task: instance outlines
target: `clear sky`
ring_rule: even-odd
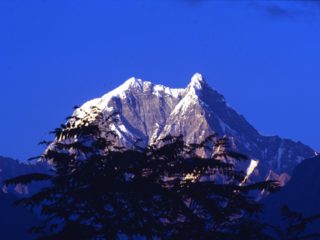
[[[42,153],[37,143],[47,137],[47,132],[60,125],[72,111],[73,106],[102,95],[132,76],[174,87],[185,87],[194,72],[201,72],[209,84],[225,96],[230,105],[243,115],[260,132],[267,135],[277,135],[302,141],[320,151],[320,114],[319,99],[320,75],[320,2],[308,1],[301,2],[267,1],[162,0],[119,1],[89,0],[0,0],[0,109],[1,113],[0,130],[0,155],[23,159]]]

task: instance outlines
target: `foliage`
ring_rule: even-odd
[[[215,136],[210,136],[200,144],[186,144],[181,136],[169,136],[163,139],[157,144],[145,147],[134,145],[130,150],[119,146],[119,139],[112,129],[117,119],[117,113],[106,117],[97,109],[92,109],[90,114],[84,112],[83,117],[71,116],[66,123],[53,131],[56,141],[50,143],[46,151],[41,157],[42,161],[46,161],[53,166],[51,175],[37,174],[26,175],[9,180],[7,184],[49,180],[51,184],[32,196],[19,200],[18,204],[31,208],[40,209],[44,222],[33,229],[39,235],[39,239],[117,239],[124,237],[142,236],[149,239],[270,239],[264,232],[264,225],[250,218],[260,212],[262,206],[248,193],[252,191],[265,189],[271,192],[277,188],[276,181],[269,181],[252,184],[241,184],[245,178],[245,174],[235,168],[235,161],[246,161],[246,156],[229,150],[226,137],[219,139]],[[207,154],[211,148],[217,149],[211,156]]]

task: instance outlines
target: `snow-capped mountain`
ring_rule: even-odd
[[[115,112],[120,113],[120,121],[112,126],[118,135],[123,146],[129,146],[138,139],[142,139],[145,144],[153,143],[167,135],[183,135],[188,143],[200,142],[210,135],[216,133],[220,136],[226,135],[230,138],[232,147],[237,151],[246,154],[255,161],[247,165],[256,167],[252,169],[248,169],[252,174],[261,178],[280,178],[286,181],[287,177],[283,173],[291,174],[294,167],[304,159],[314,156],[314,150],[304,144],[287,139],[283,139],[277,136],[263,136],[239,114],[227,104],[224,97],[206,83],[201,74],[195,73],[186,89],[174,89],[132,77],[117,88],[101,97],[90,101],[82,105],[80,109],[90,112],[92,107],[98,107],[106,115]],[[74,114],[81,117],[82,111],[76,110]]]

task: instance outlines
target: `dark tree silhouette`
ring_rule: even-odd
[[[52,174],[32,174],[21,176],[8,180],[5,184],[28,183],[35,181],[50,181],[49,185],[32,196],[19,200],[17,204],[40,210],[43,220],[42,224],[33,228],[41,239],[131,239],[138,236],[148,239],[270,239],[264,232],[264,225],[250,217],[260,212],[262,207],[249,193],[256,190],[274,191],[277,187],[276,181],[266,181],[248,185],[244,184],[245,174],[235,168],[235,161],[246,161],[246,156],[229,150],[227,139],[211,136],[199,144],[186,144],[181,136],[168,136],[156,144],[146,147],[134,145],[131,150],[120,147],[117,135],[112,129],[117,119],[117,113],[106,117],[97,109],[91,109],[90,114],[84,112],[82,117],[73,116],[68,118],[68,122],[53,132],[56,140],[48,145],[47,149],[40,158],[52,165]],[[212,155],[208,155],[214,146],[215,151]]]

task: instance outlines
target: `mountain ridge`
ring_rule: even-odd
[[[247,154],[252,159],[259,159],[259,164],[253,172],[258,178],[267,178],[270,174],[270,170],[277,175],[285,174],[291,174],[294,167],[304,159],[314,156],[314,150],[304,144],[276,136],[263,136],[241,115],[228,105],[223,95],[209,86],[201,74],[196,73],[185,89],[180,88],[176,89],[135,78],[131,78],[115,89],[99,98],[84,103],[80,109],[90,113],[90,107],[98,107],[105,116],[115,112],[119,112],[119,122],[112,125],[112,129],[116,132],[120,139],[121,144],[128,147],[139,138],[145,145],[154,143],[167,135],[183,135],[187,143],[200,142],[213,133],[230,138],[231,145],[234,150]],[[83,117],[83,113],[78,109],[73,113],[79,117]]]
[[[26,174],[35,173],[44,173],[48,171],[48,166],[44,163],[38,162],[35,164],[32,163],[28,164],[11,158],[5,157],[0,156],[0,192],[7,193],[12,193],[16,195],[27,195],[33,192],[37,189],[38,189],[38,185],[34,183],[28,186],[23,185],[19,184],[12,186],[7,186],[3,184],[3,181],[7,180],[11,178]]]

